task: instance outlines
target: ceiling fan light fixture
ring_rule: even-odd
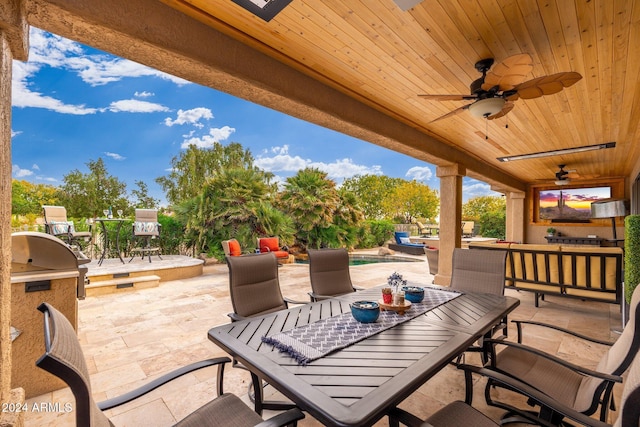
[[[560,155],[570,154],[588,151],[612,148],[615,148],[617,142],[610,142],[606,143],[592,145],[576,147],[565,149],[556,150],[541,152],[518,155],[500,157],[496,159],[503,162],[546,157]]]
[[[566,179],[562,179],[564,180],[557,180],[555,181],[555,185],[561,186],[570,184],[570,180]]]
[[[503,98],[495,97],[493,98],[487,98],[479,100],[475,102],[468,107],[469,112],[475,117],[483,118],[487,118],[500,112],[503,108],[506,101]]]

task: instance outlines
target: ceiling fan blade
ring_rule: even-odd
[[[458,108],[446,114],[435,119],[430,122],[431,123],[450,117],[454,116],[461,113],[462,112],[468,108],[470,104]]]
[[[533,65],[531,56],[528,54],[517,54],[509,57],[497,64],[486,74],[482,89],[487,91],[497,86],[500,91],[511,90],[524,81],[527,75],[532,71]]]
[[[487,118],[489,120],[493,120],[504,116],[508,113],[514,108],[515,104],[512,102],[505,102],[505,103],[501,111]]]
[[[551,75],[537,78],[525,82],[519,85],[515,88],[517,91],[517,98],[527,99],[531,99],[560,92],[564,88],[569,87],[579,81],[582,77],[578,72],[562,72]]]
[[[441,95],[429,94],[420,94],[417,96],[427,99],[441,101],[452,101],[467,100],[476,99],[478,96],[470,95],[461,95],[445,94]]]

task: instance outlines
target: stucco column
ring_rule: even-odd
[[[448,286],[450,283],[452,268],[452,256],[454,248],[461,248],[461,240],[462,232],[461,228],[462,208],[462,179],[466,172],[465,167],[459,164],[455,164],[450,166],[438,166],[435,173],[440,180],[440,220],[438,274],[434,277],[434,282],[439,285]]]
[[[3,0],[0,4],[0,402],[15,402],[20,396],[24,397],[20,390],[11,391],[11,344],[10,335],[11,301],[10,271],[11,255],[11,174],[12,169],[11,154],[11,99],[12,59],[26,60],[28,53],[28,28],[25,11],[25,3],[21,0]],[[22,425],[22,418],[16,413],[1,412],[0,417],[0,425],[8,425],[17,426]]]
[[[526,217],[525,202],[526,198],[524,192],[506,192],[506,241],[525,242],[525,221]]]

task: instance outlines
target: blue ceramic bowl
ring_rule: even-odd
[[[376,321],[379,317],[380,309],[378,302],[368,301],[357,301],[351,304],[351,311],[354,318],[358,321],[364,323],[372,323]]]
[[[405,292],[405,299],[413,303],[418,303],[422,301],[424,297],[424,290],[422,287],[406,286],[401,289]]]

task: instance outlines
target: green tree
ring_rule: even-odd
[[[253,158],[249,150],[244,150],[240,143],[231,143],[226,146],[216,142],[213,147],[206,149],[191,145],[171,160],[172,169],[168,175],[156,178],[156,182],[161,185],[170,204],[177,204],[197,196],[202,192],[205,182],[227,168],[242,168],[249,169],[253,168]]]
[[[500,196],[479,196],[469,199],[462,207],[462,216],[463,220],[469,220],[476,221],[479,226],[479,233],[484,237],[490,237],[504,239],[506,234],[506,202],[504,198]]]
[[[439,201],[438,192],[427,185],[413,180],[411,181],[405,181],[394,188],[394,190],[382,201],[382,206],[386,213],[386,217],[391,218],[400,218],[406,223],[410,223],[414,219],[418,217],[424,217],[432,221],[438,215],[439,207]]]
[[[159,199],[154,198],[148,194],[148,187],[146,183],[142,181],[135,181],[135,184],[138,188],[131,191],[132,195],[135,199],[133,206],[137,208],[144,208],[149,209],[158,208],[160,203]]]
[[[506,210],[506,203],[504,197],[496,196],[477,196],[479,197],[470,198],[462,207],[462,220],[469,220],[478,221],[482,215],[488,212],[498,212]]]
[[[355,194],[359,201],[358,203],[364,215],[368,219],[382,219],[384,218],[391,219],[383,206],[383,202],[393,191],[399,185],[406,181],[400,178],[392,178],[382,175],[375,175],[369,174],[367,175],[359,175],[345,180],[341,187]]]
[[[279,195],[279,206],[292,218],[296,232],[296,243],[304,247],[329,247],[350,246],[356,241],[357,235],[356,225],[362,218],[362,213],[357,206],[357,201],[353,194],[346,191],[338,191],[334,181],[327,178],[327,173],[315,168],[307,168],[299,171],[295,176],[287,178],[284,189]]]
[[[116,177],[109,175],[102,157],[95,161],[91,160],[87,163],[89,173],[83,173],[76,169],[63,177],[64,183],[59,189],[58,196],[61,204],[66,207],[68,216],[73,217],[91,217],[102,216],[102,211],[110,206],[114,209],[118,208],[122,209],[127,207],[129,203],[126,197],[126,184]]]
[[[42,215],[42,205],[54,205],[58,204],[57,192],[57,188],[53,186],[45,184],[36,184],[23,180],[18,180],[12,179],[12,215]]]

